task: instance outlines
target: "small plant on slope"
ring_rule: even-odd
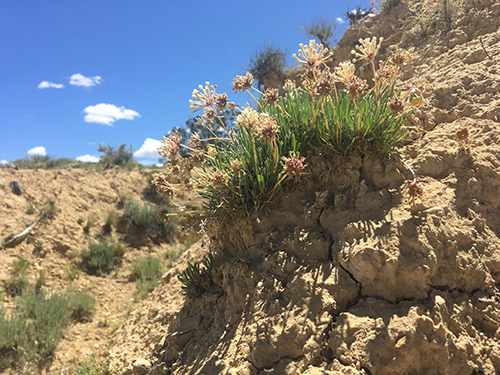
[[[249,72],[234,79],[232,84],[234,92],[261,93],[261,100],[256,100],[258,108],[240,107],[228,101],[227,94],[216,94],[216,87],[207,83],[193,91],[192,112],[203,110],[202,117],[207,121],[218,121],[228,136],[218,138],[218,145],[209,144],[213,139],[202,139],[196,134],[192,135],[187,145],[183,144],[180,136],[173,134],[163,140],[159,153],[166,161],[166,173],[155,173],[153,180],[159,194],[166,196],[182,188],[196,189],[204,199],[204,208],[200,213],[204,219],[229,217],[240,212],[258,212],[274,200],[286,181],[299,182],[307,168],[306,154],[312,150],[322,155],[361,152],[391,153],[397,142],[406,136],[405,119],[411,108],[424,104],[421,88],[415,87],[404,93],[395,92],[395,81],[403,66],[412,63],[411,52],[396,48],[387,60],[376,64],[375,60],[383,39],[373,38],[362,39],[353,52],[355,60],[343,62],[333,70],[326,65],[332,55],[328,49],[312,40],[308,45],[301,45],[298,54],[293,56],[305,69],[302,87],[287,81],[280,91],[268,89],[263,93],[253,87],[253,77]],[[366,60],[372,68],[374,83],[372,87],[355,75],[355,64],[357,60]],[[239,111],[233,127],[228,128],[220,116],[227,109]],[[188,152],[180,154],[182,148]]]
[[[202,259],[202,266],[196,262],[192,264],[188,263],[188,267],[177,277],[182,284],[182,288],[187,295],[192,296],[200,295],[202,293],[208,290],[212,282],[211,275],[214,260],[213,255],[210,253]]]

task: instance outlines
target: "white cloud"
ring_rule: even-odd
[[[101,103],[94,106],[89,106],[84,109],[84,113],[86,113],[84,120],[89,123],[97,123],[110,126],[116,121],[121,119],[132,120],[136,117],[140,117],[139,113],[133,110],[127,109],[124,107],[118,107],[111,104]]]
[[[133,153],[135,157],[152,158],[159,158],[158,150],[157,150],[161,145],[161,141],[149,138],[147,138],[139,149]]]
[[[343,18],[339,17],[336,18],[337,23],[342,24],[346,22]]]
[[[91,87],[101,83],[102,82],[100,82],[102,78],[99,76],[90,77],[86,77],[79,73],[75,73],[77,74],[73,74],[70,78],[70,85],[80,86],[87,87]]]
[[[3,159],[4,160],[0,160],[0,164],[6,164],[9,162],[7,160]]]
[[[41,146],[37,146],[27,151],[28,154],[32,156],[35,155],[41,156],[45,156],[47,155],[45,147]]]
[[[77,157],[76,159],[77,161],[86,162],[90,162],[95,163],[99,162],[100,159],[98,157],[87,154],[86,155],[82,155]]]
[[[60,89],[64,87],[64,85],[62,84],[58,84],[47,81],[42,81],[38,86],[39,89],[49,88],[53,88]]]

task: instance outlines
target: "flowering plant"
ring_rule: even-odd
[[[262,95],[256,109],[248,105],[244,108],[228,101],[227,94],[216,94],[216,87],[208,83],[193,92],[194,100],[190,100],[192,111],[203,110],[204,121],[219,121],[228,136],[203,139],[194,133],[186,146],[181,143],[181,138],[175,134],[164,138],[159,153],[167,159],[166,174],[155,174],[153,181],[159,193],[167,195],[182,187],[196,188],[204,199],[204,210],[200,214],[206,218],[231,215],[242,209],[258,211],[275,199],[284,181],[293,180],[296,184],[305,173],[307,167],[305,157],[310,150],[322,153],[345,153],[372,150],[387,154],[406,133],[403,124],[411,106],[424,104],[420,88],[414,88],[403,95],[394,91],[394,83],[401,66],[411,63],[411,51],[396,49],[386,62],[380,63],[377,71],[374,60],[380,48],[383,38],[363,39],[353,52],[357,60],[367,60],[373,69],[373,84],[370,89],[368,83],[355,75],[355,65],[349,61],[343,62],[332,71],[326,64],[333,54],[327,49],[311,40],[308,46],[302,45],[295,60],[306,67],[301,88],[289,80],[280,90],[268,89],[263,93],[253,87],[253,76],[249,73],[235,78],[232,84],[234,92],[246,92],[253,96],[252,91]],[[233,127],[227,128],[221,117],[226,109],[239,111]],[[183,157],[178,151],[182,148],[188,151]],[[174,185],[173,178],[179,182]],[[216,139],[217,145],[211,144]]]

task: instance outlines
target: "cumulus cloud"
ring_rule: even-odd
[[[337,23],[342,24],[346,22],[343,18],[339,17],[336,18]]]
[[[64,85],[63,84],[59,84],[47,81],[42,81],[38,86],[39,89],[52,88],[60,89],[64,87]]]
[[[152,158],[156,158],[156,160],[159,156],[157,148],[158,149],[161,145],[161,141],[149,138],[147,138],[144,142],[142,146],[136,151],[134,152],[134,156],[137,157]]]
[[[85,87],[91,87],[101,83],[102,82],[100,82],[102,78],[100,76],[88,77],[85,76],[79,73],[75,73],[77,74],[73,74],[70,78],[70,85],[80,86]]]
[[[85,154],[87,155],[82,155],[77,157],[76,159],[77,161],[86,162],[90,162],[95,163],[99,162],[100,158],[89,154]]]
[[[9,162],[7,160],[3,159],[1,161],[0,159],[0,164],[6,164]]]
[[[123,119],[129,120],[133,120],[137,117],[141,117],[139,113],[133,110],[123,107],[118,107],[111,104],[101,103],[94,106],[89,106],[84,109],[84,113],[86,113],[84,120],[89,123],[97,123],[105,125],[112,126],[115,121]]]
[[[37,146],[27,151],[28,154],[32,156],[35,155],[42,156],[46,156],[47,154],[45,147],[41,146]]]

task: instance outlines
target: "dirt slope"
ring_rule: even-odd
[[[134,294],[137,290],[135,284],[129,280],[130,273],[129,268],[134,259],[149,255],[158,256],[165,261],[167,251],[171,246],[168,238],[159,243],[152,241],[147,235],[135,233],[133,242],[115,223],[110,233],[104,227],[106,214],[112,210],[119,218],[123,216],[123,199],[133,199],[143,202],[156,196],[146,182],[147,170],[130,172],[120,169],[99,172],[92,170],[73,168],[55,171],[39,170],[16,170],[4,167],[0,172],[0,245],[11,235],[17,235],[36,221],[37,215],[27,213],[29,202],[34,202],[41,211],[51,200],[56,206],[54,218],[42,220],[21,243],[0,249],[0,286],[4,289],[5,283],[13,277],[11,267],[13,260],[21,255],[31,263],[27,272],[31,284],[43,272],[46,279],[45,290],[64,290],[69,287],[91,292],[96,297],[96,314],[90,323],[78,323],[68,326],[47,371],[73,374],[81,361],[86,359],[80,352],[84,348],[91,352],[96,344],[103,346],[107,345],[111,332],[125,320],[127,314],[135,308]],[[99,238],[109,238],[121,242],[126,249],[121,266],[107,277],[90,276],[83,271],[77,280],[70,281],[67,271],[74,254],[85,248],[90,240],[97,242]],[[12,181],[19,181],[25,189],[23,195],[14,195],[11,186]],[[86,233],[83,228],[92,214],[97,220],[96,225]],[[3,303],[8,308],[14,307],[13,299],[6,294]],[[193,204],[190,197],[178,201],[183,204]],[[43,241],[43,249],[37,250],[35,246],[36,241]],[[19,373],[20,369],[4,371],[9,374]],[[31,369],[36,374],[38,369]]]
[[[336,52],[336,59],[344,61],[360,37],[383,36],[405,48],[415,47],[414,66],[405,73],[400,89],[407,90],[418,82],[426,84],[428,104],[413,113],[408,124],[426,129],[431,135],[415,130],[402,149],[425,189],[425,196],[412,205],[404,198],[404,188],[413,176],[400,160],[371,155],[326,159],[307,154],[310,173],[299,187],[288,187],[269,213],[209,228],[210,243],[192,248],[188,255],[199,260],[209,249],[217,255],[213,288],[199,298],[183,297],[176,277],[185,265],[180,264],[165,275],[160,286],[151,295],[112,336],[116,342],[122,342],[128,361],[145,357],[152,365],[151,374],[495,374],[500,372],[500,216],[499,212],[500,164],[500,99],[499,88],[500,38],[499,27],[500,4],[484,0],[456,19],[450,31],[437,25],[429,37],[422,37],[417,26],[401,21],[409,14],[403,2],[387,15],[379,15],[347,30]],[[441,133],[451,133],[468,125],[473,141],[465,150],[454,136],[432,136]],[[135,362],[136,373],[149,369],[146,362]],[[388,53],[387,46],[381,50],[382,56]],[[124,372],[133,372],[133,363]]]

